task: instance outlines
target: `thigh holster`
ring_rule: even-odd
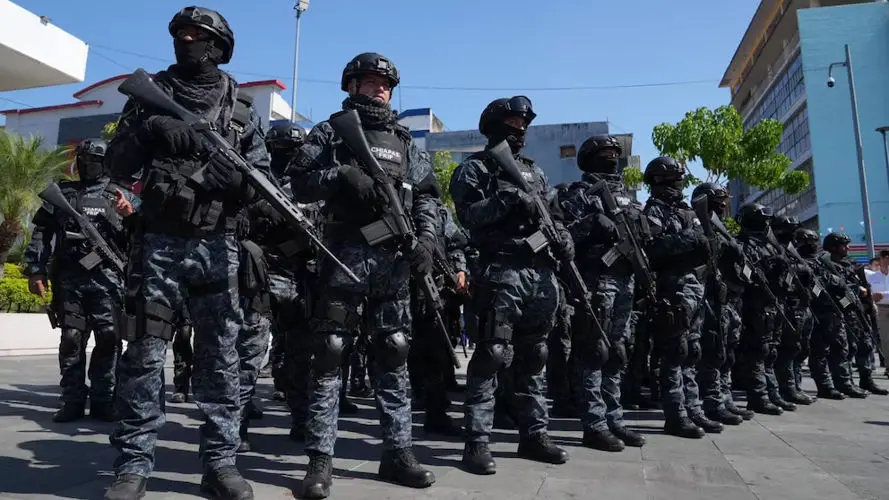
[[[119,333],[120,338],[129,342],[135,341],[147,336],[156,337],[168,342],[173,339],[174,326],[177,314],[174,310],[153,302],[148,302],[141,304],[137,304],[134,311],[126,311],[121,314],[119,324],[120,328]]]
[[[87,324],[85,313],[80,303],[72,301],[61,302],[61,314],[59,318],[61,328],[78,330],[82,332],[86,330]]]

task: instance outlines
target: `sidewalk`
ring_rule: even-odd
[[[381,482],[376,479],[380,450],[377,417],[370,400],[360,400],[361,414],[342,419],[331,499],[525,499],[606,498],[610,500],[710,499],[807,500],[818,498],[834,500],[889,499],[889,398],[872,396],[865,400],[823,401],[779,417],[765,416],[700,440],[687,440],[663,435],[659,412],[627,412],[629,422],[647,434],[649,445],[615,454],[580,448],[581,433],[577,421],[560,419],[551,422],[552,436],[569,450],[572,459],[562,467],[528,462],[516,457],[517,433],[496,431],[493,448],[499,469],[495,476],[474,476],[457,469],[463,445],[424,435],[421,424],[415,423],[415,449],[420,461],[432,469],[439,481],[430,489],[417,491]],[[58,367],[54,356],[0,357],[0,498],[37,498],[100,499],[110,480],[110,470],[115,454],[106,437],[112,425],[85,420],[69,424],[53,424],[50,419],[56,405]],[[262,380],[261,394],[266,410],[265,419],[254,422],[252,445],[260,452],[240,456],[238,465],[254,487],[257,499],[289,499],[305,472],[306,461],[299,444],[288,441],[289,417],[284,405],[266,399],[271,393],[270,380]],[[157,470],[145,499],[196,498],[201,472],[197,455],[197,411],[193,404],[167,405],[168,423],[162,430],[157,452]],[[415,421],[420,423],[423,413],[415,411]],[[882,375],[877,382],[889,387]]]

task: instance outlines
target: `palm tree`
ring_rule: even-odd
[[[44,140],[41,136],[27,138],[11,134],[0,128],[0,218],[0,263],[5,262],[8,255],[23,232],[35,210],[39,207],[39,199],[37,195],[46,187],[47,183],[64,176],[66,167],[70,165],[70,149],[66,147],[43,148]]]

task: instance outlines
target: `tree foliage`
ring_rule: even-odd
[[[0,279],[0,312],[23,313],[29,313],[40,312],[43,306],[48,305],[51,301],[51,290],[47,291],[46,299],[32,294],[28,290],[28,279],[23,275],[21,267],[8,263],[3,265],[4,277]]]
[[[431,161],[436,177],[442,192],[441,198],[445,205],[453,210],[453,200],[449,190],[450,180],[454,172],[458,165],[457,162],[453,161],[451,153],[447,151],[437,151],[432,153]]]
[[[44,148],[43,138],[38,136],[26,138],[0,130],[0,218],[0,262],[5,262],[7,256],[23,232],[35,210],[39,207],[38,193],[44,189],[49,181],[63,177],[70,162],[68,147]]]
[[[652,141],[661,154],[672,157],[684,164],[693,161],[700,161],[708,174],[706,181],[723,184],[730,179],[738,179],[747,184],[764,190],[778,188],[789,194],[799,193],[809,185],[809,176],[806,172],[788,170],[792,162],[786,155],[775,152],[782,138],[783,126],[779,121],[768,119],[745,131],[741,117],[733,106],[722,106],[714,110],[704,107],[688,112],[682,120],[675,124],[663,123],[653,128]]]
[[[640,188],[643,182],[643,175],[642,171],[638,168],[634,167],[626,167],[622,172],[622,176],[624,183],[628,189],[637,190]]]

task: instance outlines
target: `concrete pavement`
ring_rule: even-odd
[[[823,401],[779,417],[765,416],[700,440],[686,440],[663,435],[659,412],[627,412],[632,425],[646,433],[650,443],[643,448],[607,453],[582,448],[578,422],[565,419],[553,420],[550,434],[570,451],[571,461],[559,467],[525,461],[516,457],[517,433],[497,431],[493,448],[499,469],[495,476],[474,476],[457,469],[463,445],[425,435],[419,422],[415,424],[415,449],[420,461],[432,469],[439,480],[430,490],[412,490],[377,481],[379,428],[371,400],[358,400],[362,410],[356,417],[342,419],[331,499],[520,499],[606,498],[610,500],[711,499],[806,500],[817,498],[836,500],[889,499],[889,397],[872,396],[865,400]],[[56,407],[58,367],[53,356],[0,358],[0,498],[37,498],[100,499],[109,482],[115,453],[106,440],[112,425],[86,420],[68,424],[51,423],[51,416]],[[239,457],[240,468],[253,485],[258,499],[292,498],[292,491],[304,475],[306,461],[299,444],[288,441],[289,417],[283,405],[267,399],[272,389],[265,379],[260,390],[266,410],[265,419],[255,422],[253,445],[258,452]],[[150,481],[147,499],[176,499],[197,497],[200,471],[197,453],[197,409],[191,404],[167,405],[168,421],[159,436],[156,476]],[[415,411],[415,421],[421,421],[423,413]],[[882,375],[877,382],[889,387]]]

